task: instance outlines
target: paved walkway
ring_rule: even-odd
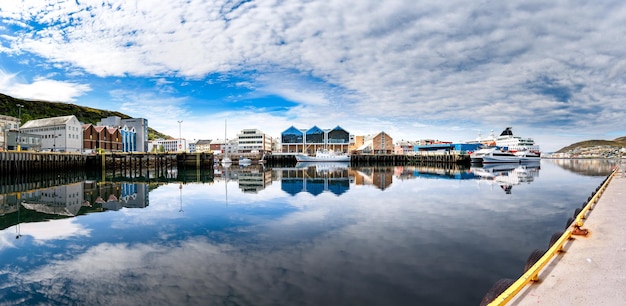
[[[582,228],[588,229],[589,233],[586,237],[578,236],[565,244],[564,252],[554,257],[539,275],[539,282],[528,284],[508,305],[626,305],[626,174],[622,166],[610,183],[594,208],[589,214]]]

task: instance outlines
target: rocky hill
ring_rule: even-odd
[[[24,123],[30,120],[60,116],[75,115],[80,122],[95,124],[103,118],[111,116],[117,116],[124,119],[132,117],[117,111],[111,111],[98,109],[67,103],[18,99],[0,93],[0,114],[16,117],[20,116],[19,111],[18,104],[25,105],[21,110],[21,120]],[[164,138],[172,138],[149,127],[148,129],[149,139]]]
[[[575,143],[560,149],[555,153],[565,153],[570,152],[577,149],[592,147],[606,146],[619,147],[626,147],[626,137],[620,137],[613,140],[588,140]]]

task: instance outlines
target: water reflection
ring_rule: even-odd
[[[598,176],[611,171],[615,166],[619,165],[620,161],[619,159],[547,159],[542,162],[547,162],[555,164],[562,168],[575,173],[588,176]]]
[[[311,164],[283,168],[249,167],[216,168],[209,181],[188,182],[194,175],[183,171],[173,174],[179,181],[159,182],[100,181],[91,179],[32,189],[15,184],[0,194],[3,214],[0,218],[0,275],[2,303],[120,305],[140,304],[279,305],[476,305],[496,279],[518,276],[530,251],[546,245],[551,234],[562,227],[569,216],[608,173],[583,179],[552,162],[538,167],[514,168],[482,167],[478,168],[409,166],[399,167],[346,167],[340,164],[327,165]],[[476,183],[497,185],[518,186],[512,195],[476,188]]]
[[[528,184],[534,181],[537,176],[538,178],[540,167],[540,163],[531,163],[527,164],[487,164],[478,166],[474,165],[469,169],[474,175],[482,180],[498,185],[507,194],[511,194],[513,186],[524,183]]]

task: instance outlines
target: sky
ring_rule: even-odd
[[[290,127],[332,129],[339,126],[355,136],[387,132],[395,141],[429,139],[459,142],[467,141],[512,127],[515,135],[534,138],[543,151],[554,151],[575,142],[592,139],[615,139],[626,134],[626,1],[524,1],[312,0],[215,1],[193,0],[145,1],[120,0],[110,1],[11,1],[0,1],[0,92],[17,98],[63,102],[125,113],[130,116],[148,119],[149,126],[162,133],[192,140],[234,138],[242,129],[258,129],[275,138]]]

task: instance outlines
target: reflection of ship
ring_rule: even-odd
[[[533,182],[535,177],[537,177],[540,169],[540,163],[532,163],[530,164],[515,165],[511,164],[491,164],[480,167],[471,167],[470,169],[476,176],[482,178],[480,179],[491,181],[498,185],[508,194],[510,194],[513,185],[518,185],[522,183],[529,183]]]
[[[459,180],[470,179],[475,179],[474,174],[464,167],[454,164],[446,164],[448,165],[436,166],[402,166],[394,168],[399,172],[394,174],[398,177],[407,178],[418,177],[432,179],[455,179]]]
[[[350,164],[349,162],[298,162],[295,167],[300,169],[313,168],[318,172],[328,172],[338,170],[342,171],[348,169]]]

